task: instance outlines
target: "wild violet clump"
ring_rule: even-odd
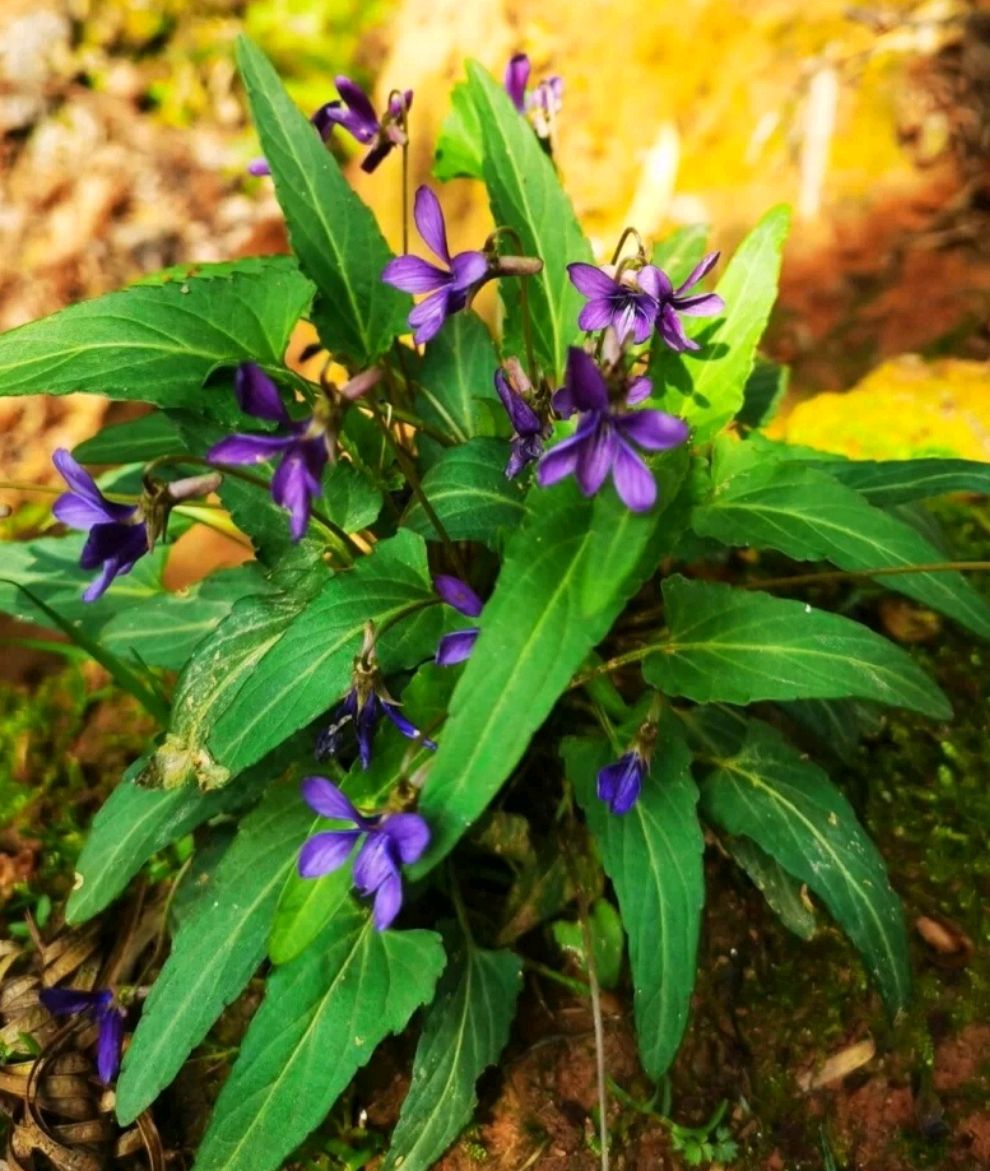
[[[52,456],[67,485],[52,513],[67,531],[4,547],[0,603],[9,613],[72,632],[153,712],[160,730],[94,821],[65,914],[82,924],[109,907],[156,853],[192,833],[203,882],[186,886],[168,957],[146,996],[105,979],[48,993],[48,1009],[97,1021],[99,1076],[115,1083],[117,1120],[127,1125],[156,1101],[225,1009],[260,971],[265,988],[197,1155],[198,1171],[273,1171],[321,1121],[381,1040],[422,1013],[410,1088],[383,1168],[427,1171],[472,1118],[476,1080],[507,1045],[532,927],[575,916],[599,895],[621,913],[642,1067],[656,1080],[670,1068],[688,1021],[701,922],[705,836],[748,872],[776,909],[810,898],[848,934],[888,1012],[896,1018],[910,996],[905,919],[879,856],[845,796],[823,771],[838,726],[851,742],[879,704],[904,707],[943,721],[952,713],[941,691],[908,654],[869,627],[875,598],[893,589],[986,638],[990,608],[902,507],[941,491],[990,489],[987,467],[956,460],[857,462],[793,447],[765,436],[787,376],[756,350],[773,304],[788,211],[773,208],[723,264],[700,226],[682,226],[648,247],[633,226],[597,258],[574,215],[551,152],[567,117],[559,78],[530,85],[529,62],[513,57],[503,83],[470,62],[437,147],[438,176],[463,175],[484,187],[493,220],[488,238],[453,252],[437,183],[409,190],[407,152],[415,130],[412,92],[394,89],[382,110],[345,77],[312,121],[295,108],[260,49],[242,40],[238,60],[265,161],[251,168],[279,197],[294,254],[172,271],[0,337],[0,393],[92,392],[152,404],[153,412]],[[167,544],[196,522],[251,543],[256,559],[174,595],[161,585]],[[396,257],[329,149],[340,139],[368,149],[361,163],[409,214],[419,237]],[[838,614],[792,596],[812,576],[856,578],[857,602]],[[310,378],[291,339],[300,319],[316,328],[324,362]],[[477,291],[492,282],[500,300],[497,332],[473,310]],[[510,915],[535,888],[557,893]]]

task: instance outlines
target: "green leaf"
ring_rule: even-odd
[[[274,786],[257,810],[243,820],[237,836],[201,896],[199,905],[176,934],[168,959],[152,988],[125,1057],[116,1092],[116,1115],[123,1126],[131,1123],[175,1077],[192,1048],[201,1041],[227,1004],[239,994],[264,958],[270,921],[281,886],[313,819],[294,784]]]
[[[441,182],[456,178],[482,178],[483,168],[483,142],[481,125],[466,83],[460,82],[454,86],[451,92],[451,108],[443,123],[437,140],[433,170],[434,177]]]
[[[884,507],[933,497],[950,493],[972,493],[990,496],[990,463],[958,459],[920,458],[908,460],[874,461],[828,461],[820,465],[822,469],[848,487],[857,491],[872,504]]]
[[[76,446],[72,453],[77,461],[86,464],[114,464],[143,463],[164,455],[179,453],[184,450],[178,427],[165,413],[155,411],[134,419],[104,427],[98,434]]]
[[[320,1123],[357,1070],[368,1061],[380,1039],[403,1028],[417,1006],[429,1001],[445,960],[438,934],[423,931],[377,933],[363,911],[336,917],[318,942],[290,964],[277,968],[269,978],[265,999],[250,1025],[231,1075],[223,1087],[194,1166],[195,1171],[272,1171]]]
[[[676,287],[684,281],[704,255],[710,228],[703,223],[679,227],[654,245],[650,262],[664,271]]]
[[[392,255],[371,211],[349,186],[336,161],[310,123],[291,100],[266,56],[251,42],[242,36],[237,43],[237,60],[263,150],[271,168],[277,197],[284,213],[292,247],[304,271],[311,277],[320,291],[311,316],[324,345],[337,356],[349,358],[354,364],[367,365],[389,348],[395,336],[405,331],[405,318],[410,306],[409,297],[382,283],[381,274]]]
[[[702,861],[704,842],[696,811],[698,792],[690,772],[690,754],[673,716],[662,719],[654,760],[638,800],[629,813],[614,816],[596,795],[597,772],[616,757],[606,740],[565,739],[563,749],[566,770],[600,850],[605,870],[615,888],[628,941],[634,989],[634,1008],[641,1059],[648,1075],[656,1081],[670,1067],[684,1033],[694,984],[704,887]]]
[[[349,461],[340,459],[325,474],[322,504],[318,504],[332,521],[347,533],[357,532],[374,523],[378,518],[383,502],[382,492],[365,473]]]
[[[802,757],[768,726],[752,720],[739,753],[713,762],[714,768],[701,784],[703,814],[730,833],[749,837],[820,898],[859,950],[892,1015],[905,1008],[909,993],[908,943],[902,908],[888,881],[882,859],[857,820],[851,806],[820,769]]]
[[[198,643],[216,628],[229,614],[236,601],[245,595],[266,593],[271,589],[254,564],[218,571],[200,582],[173,593],[164,593],[123,611],[111,619],[101,633],[101,642],[115,654],[152,666],[176,670],[181,669]]]
[[[790,372],[788,367],[758,357],[744,388],[743,403],[736,416],[736,422],[746,428],[759,428],[767,425],[775,416],[788,388]]]
[[[803,700],[780,704],[785,714],[812,734],[823,751],[831,753],[842,763],[849,764],[854,760],[863,736],[878,734],[882,726],[881,712],[869,704],[854,700]]]
[[[519,526],[526,513],[523,490],[516,481],[506,480],[505,469],[508,458],[508,445],[504,440],[475,439],[445,451],[422,480],[423,491],[452,540],[477,540],[492,546],[497,542],[499,529]],[[414,498],[404,516],[403,524],[428,539],[439,539],[430,520],[418,500]]]
[[[199,647],[179,679],[169,737],[153,763],[159,784],[171,776],[173,785],[195,772],[212,784],[224,783],[224,776],[247,767],[284,739],[332,707],[349,687],[354,658],[360,648],[365,624],[371,620],[380,628],[388,625],[377,645],[385,674],[413,666],[434,651],[443,621],[439,606],[424,606],[435,598],[422,539],[405,529],[379,544],[351,570],[328,579],[312,598],[292,593],[239,602],[206,645]]]
[[[496,1062],[507,1041],[522,981],[521,958],[509,950],[485,951],[458,937],[433,1000],[426,1012],[413,1064],[412,1080],[381,1171],[429,1171],[472,1118],[477,1099],[474,1085],[483,1071]]]
[[[147,758],[136,760],[97,813],[76,866],[76,883],[67,904],[66,917],[70,923],[83,923],[108,906],[125,888],[130,880],[153,855],[215,816],[234,812],[249,806],[300,750],[299,743],[290,743],[269,755],[223,790],[205,793],[193,785],[169,791],[145,789],[134,783],[146,764]]]
[[[544,266],[540,275],[525,279],[531,315],[535,356],[554,386],[562,380],[568,346],[578,343],[582,333],[576,321],[585,300],[570,282],[566,265],[576,261],[593,262],[592,252],[552,164],[527,120],[521,117],[502,87],[476,61],[467,64],[470,99],[480,122],[483,139],[483,172],[495,224],[512,227],[519,235],[523,254],[540,257]],[[501,279],[500,286],[506,309],[505,350],[525,359],[522,324],[523,314],[518,280]]]
[[[86,632],[82,625],[67,619],[26,586],[13,581],[0,579],[4,585],[13,586],[21,591],[31,602],[33,606],[44,614],[50,625],[57,629],[107,671],[116,686],[133,696],[160,725],[168,724],[170,710],[167,698],[156,682],[143,667],[136,670],[111,651],[99,640]]]
[[[625,938],[621,919],[617,911],[607,899],[600,898],[589,908],[588,923],[598,983],[604,988],[613,989],[617,986],[620,978]],[[579,922],[559,919],[552,926],[552,933],[557,946],[563,951],[573,956],[582,972],[587,972],[588,968],[583,931]]]
[[[485,432],[489,404],[500,406],[492,378],[498,365],[498,356],[487,327],[474,313],[464,312],[454,316],[426,346],[423,360],[415,382],[417,409],[423,420],[459,444]]]
[[[645,514],[631,514],[611,492],[586,501],[570,480],[548,491],[533,488],[527,500],[531,512],[510,538],[498,582],[480,620],[481,633],[453,695],[448,718],[420,806],[434,833],[431,848],[419,872],[441,859],[483,811],[524,754],[527,745],[590,650],[606,634],[620,610],[656,564],[649,559],[650,545],[662,516],[662,507]],[[612,562],[602,559],[613,551]]]
[[[58,629],[58,624],[31,599],[36,596],[65,619],[79,624],[92,634],[98,633],[112,617],[132,607],[144,605],[165,593],[161,578],[168,550],[162,545],[138,561],[131,573],[117,578],[102,597],[88,604],[81,596],[95,572],[81,570],[79,562],[87,534],[73,533],[63,537],[42,537],[29,541],[0,541],[0,611],[20,620]],[[22,586],[30,589],[30,596],[23,591]]]
[[[273,258],[260,269],[231,270],[222,279],[205,273],[181,282],[137,286],[77,304],[0,336],[0,395],[89,391],[117,398],[202,409],[204,381],[215,368],[252,360],[269,369],[279,366],[293,327],[309,306],[314,288],[289,258]]]
[[[294,867],[288,875],[275,912],[269,943],[269,956],[275,964],[283,964],[292,961],[316,939],[337,912],[350,887],[350,868],[316,879],[303,879]],[[429,756],[429,750],[397,735],[391,725],[385,721],[375,738],[370,769],[366,769],[356,760],[341,787],[359,808],[374,810],[380,808],[387,797],[401,785],[409,783],[409,778]],[[403,713],[415,726],[428,732],[443,718],[453,685],[454,673],[430,663],[423,665],[400,695]],[[318,818],[312,832],[317,832],[324,823]]]
[[[700,703],[719,702],[744,705],[760,700],[857,697],[914,710],[940,719],[951,715],[951,708],[940,690],[905,651],[853,620],[812,608],[809,604],[777,598],[765,593],[674,577],[665,580],[663,590],[668,635],[661,650],[646,660],[643,673],[647,680],[666,694],[684,696]]]
[[[800,884],[774,859],[749,838],[728,836],[722,841],[733,858],[745,871],[785,926],[805,942],[814,936],[817,925],[813,908],[802,897]]]
[[[754,365],[757,345],[764,331],[776,296],[782,249],[789,225],[789,211],[784,205],[771,209],[750,233],[733,256],[716,288],[726,303],[725,315],[717,319],[699,319],[693,332],[702,349],[696,354],[675,354],[658,339],[654,343],[649,371],[655,387],[662,388],[663,408],[691,423],[694,443],[710,440],[734,417],[743,405],[746,385]]]
[[[824,471],[785,462],[751,468],[724,483],[709,502],[696,510],[691,523],[696,533],[730,544],[772,548],[798,560],[826,560],[847,572],[943,563],[943,555],[912,528],[872,505]],[[990,607],[957,572],[921,572],[884,576],[881,583],[943,613],[975,633],[990,639]]]

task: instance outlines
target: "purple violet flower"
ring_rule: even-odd
[[[419,741],[424,747],[434,751],[437,747],[436,743],[422,734],[412,723],[403,716],[399,707],[393,700],[384,697],[374,688],[362,699],[360,686],[354,686],[332,713],[330,725],[317,738],[315,753],[317,760],[326,760],[336,757],[342,749],[348,725],[353,724],[362,767],[367,770],[371,764],[373,737],[383,715],[408,739]]]
[[[148,529],[141,509],[137,506],[111,502],[105,498],[91,477],[65,449],[57,449],[53,455],[53,463],[69,487],[69,491],[59,496],[52,507],[56,518],[71,527],[88,531],[89,535],[81,553],[80,564],[83,569],[90,570],[102,565],[101,573],[84,592],[83,599],[89,603],[100,597],[116,577],[128,573],[140,557],[147,553],[151,546]]]
[[[340,869],[345,864],[359,840],[361,845],[353,865],[353,882],[359,893],[366,897],[374,895],[373,919],[376,930],[383,931],[390,926],[398,914],[403,900],[401,867],[415,862],[423,855],[430,841],[430,830],[424,818],[415,813],[395,813],[361,814],[339,788],[323,777],[311,776],[302,781],[303,800],[320,816],[349,823],[355,828],[324,831],[309,837],[301,848],[298,863],[299,875],[304,878],[317,878]]]
[[[272,499],[291,513],[290,530],[294,541],[300,541],[308,525],[312,502],[322,494],[321,475],[334,450],[334,441],[325,424],[315,417],[297,422],[291,421],[274,383],[256,363],[246,362],[238,366],[234,382],[235,393],[242,410],[257,418],[278,423],[280,428],[272,434],[235,434],[214,445],[206,455],[210,463],[239,465],[256,463],[282,456],[271,484]]]
[[[434,578],[434,584],[437,592],[444,602],[468,617],[478,617],[482,611],[483,603],[476,593],[462,580],[451,575],[438,574]],[[471,653],[480,631],[479,627],[471,627],[442,636],[438,645],[435,660],[440,667],[454,665],[467,659]]]
[[[660,410],[623,411],[609,401],[608,387],[602,373],[591,357],[583,350],[572,346],[569,351],[565,385],[553,398],[554,409],[565,418],[575,410],[583,413],[575,434],[559,443],[542,456],[538,468],[538,479],[541,486],[548,487],[568,475],[575,475],[582,495],[594,495],[611,475],[617,492],[627,507],[636,512],[648,511],[655,504],[657,489],[653,476],[636,451],[633,444],[650,451],[662,451],[678,446],[688,438],[689,429],[683,421]],[[625,394],[625,404],[638,403],[650,393],[650,380],[641,377],[632,381]]]
[[[497,368],[494,375],[495,388],[515,432],[510,440],[510,455],[505,474],[508,479],[514,478],[530,463],[538,459],[543,452],[544,442],[551,433],[551,426],[543,421],[524,396],[532,392],[532,387],[529,380],[518,361],[510,358],[506,363],[506,369]]]
[[[528,91],[531,66],[528,56],[519,52],[511,58],[507,65],[504,78],[504,88],[518,111],[531,119],[539,139],[547,140],[551,137],[554,121],[562,107],[564,83],[561,77],[553,76],[540,82],[533,91]]]
[[[361,163],[362,169],[368,173],[373,172],[394,147],[407,145],[406,117],[413,101],[413,91],[395,92],[391,95],[385,113],[380,122],[367,95],[357,84],[341,74],[334,79],[342,101],[331,101],[319,112],[328,122],[327,136],[335,124],[346,130],[361,144],[373,144],[371,150]]]
[[[578,262],[567,265],[571,281],[578,290],[589,299],[579,315],[578,323],[585,331],[594,331],[612,327],[620,344],[631,334],[634,342],[639,345],[648,339],[656,322],[660,306],[660,298],[666,278],[656,266],[646,265],[637,271],[625,269],[618,280],[605,270],[590,264]]]
[[[437,196],[424,185],[417,189],[414,205],[414,220],[421,236],[429,248],[447,267],[441,268],[419,257],[409,254],[394,258],[383,270],[382,281],[410,294],[425,293],[431,294],[412,309],[408,321],[417,343],[424,343],[436,335],[447,318],[467,305],[470,298],[490,274],[488,258],[483,251],[465,251],[451,257],[447,241],[444,218]]]
[[[686,336],[678,315],[706,317],[721,313],[725,307],[724,299],[716,293],[685,295],[686,291],[698,283],[714,266],[718,260],[720,253],[716,251],[705,256],[678,288],[674,289],[669,278],[663,271],[649,266],[659,277],[658,301],[659,309],[655,319],[657,330],[664,342],[672,349],[678,352],[700,350],[700,345]]]
[[[345,129],[359,142],[366,145],[373,144],[372,148],[360,165],[367,174],[373,172],[394,147],[407,145],[406,117],[413,101],[413,91],[395,92],[390,96],[386,111],[380,122],[368,97],[358,85],[342,74],[334,79],[342,101],[335,100],[321,106],[309,119],[323,142],[327,142],[335,125]],[[258,157],[248,165],[248,172],[256,177],[272,173],[266,159]]]
[[[114,1002],[113,993],[108,989],[89,991],[66,988],[48,988],[40,991],[39,998],[46,1009],[56,1015],[88,1015],[98,1023],[97,1068],[101,1081],[109,1086],[119,1069],[123,1038],[123,1030],[126,1012]]]
[[[635,748],[621,756],[619,760],[606,766],[599,771],[597,777],[597,793],[599,798],[608,804],[611,813],[620,815],[627,813],[637,801],[648,765],[648,760]]]

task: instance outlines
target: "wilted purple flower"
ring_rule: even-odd
[[[538,137],[545,140],[551,137],[554,118],[561,111],[564,83],[560,76],[553,76],[540,82],[532,92],[527,89],[532,65],[525,53],[514,54],[507,65],[504,80],[504,88],[518,111],[531,118]]]
[[[312,502],[322,494],[321,474],[334,451],[335,441],[325,423],[316,417],[296,422],[291,421],[275,385],[259,366],[250,361],[237,366],[234,383],[235,393],[242,410],[257,418],[279,423],[279,430],[271,434],[235,434],[214,445],[207,454],[208,461],[219,464],[252,464],[281,457],[271,485],[272,499],[291,513],[290,529],[293,540],[300,541],[308,524]]]
[[[700,350],[700,346],[686,335],[677,314],[689,316],[712,316],[723,311],[725,307],[724,299],[715,293],[684,295],[686,291],[695,285],[711,270],[718,260],[720,253],[716,251],[705,256],[678,288],[674,289],[669,278],[663,271],[650,266],[659,278],[658,298],[659,310],[656,316],[656,327],[663,341],[672,349],[679,352]]]
[[[342,74],[334,79],[342,101],[331,101],[320,112],[332,126],[338,125],[352,134],[355,139],[364,144],[373,144],[372,148],[360,165],[366,173],[372,173],[394,147],[407,145],[406,117],[413,101],[413,91],[395,92],[391,95],[384,115],[380,122],[368,97],[358,85]]]
[[[462,580],[451,575],[438,574],[434,578],[435,588],[444,602],[468,617],[478,617],[482,611],[483,603],[476,593]],[[480,632],[479,627],[471,627],[442,636],[435,657],[438,665],[444,666],[454,665],[465,660],[469,657]]]
[[[89,534],[81,555],[80,566],[88,571],[102,565],[101,573],[84,592],[83,599],[88,602],[100,597],[116,577],[130,572],[137,560],[150,550],[149,532],[141,509],[137,506],[111,502],[105,498],[93,480],[65,449],[57,449],[53,456],[53,462],[69,487],[69,491],[59,496],[53,507],[53,513],[62,522],[74,528],[88,530]]]
[[[397,704],[372,688],[362,700],[360,686],[354,686],[333,712],[330,723],[317,739],[315,754],[319,761],[335,757],[341,750],[348,727],[353,724],[360,760],[365,770],[370,766],[374,734],[382,717],[386,717],[406,738],[418,741],[429,750],[436,750],[436,743],[423,735],[412,723],[403,716]]]
[[[635,748],[621,756],[619,760],[604,767],[597,773],[597,793],[599,798],[608,804],[610,811],[615,814],[626,814],[637,801],[648,765],[648,760]]]
[[[580,348],[570,347],[565,385],[553,398],[554,408],[565,417],[575,411],[584,412],[575,434],[555,446],[542,457],[538,469],[538,480],[542,487],[550,486],[568,475],[575,475],[582,494],[589,497],[599,490],[610,473],[620,498],[633,512],[647,511],[656,501],[655,479],[634,448],[633,443],[649,451],[667,450],[685,441],[689,433],[687,425],[681,420],[659,410],[623,411],[610,403],[605,378],[590,356]],[[626,391],[625,404],[640,402],[650,392],[650,381],[645,378],[636,378]]]
[[[545,439],[549,437],[551,430],[549,423],[543,421],[524,396],[532,391],[532,386],[518,361],[510,358],[506,363],[506,368],[497,368],[494,377],[495,388],[514,430],[510,443],[510,456],[505,473],[507,478],[511,479],[518,475],[529,463],[538,459],[542,453]]]
[[[589,299],[580,314],[578,322],[582,329],[592,331],[613,327],[621,344],[630,333],[636,345],[643,343],[651,335],[660,307],[660,296],[666,276],[653,265],[647,265],[636,271],[626,269],[617,280],[606,271],[591,264],[578,262],[567,265],[570,278],[577,289]]]
[[[89,991],[64,988],[42,989],[38,996],[47,1010],[56,1015],[88,1015],[98,1023],[97,1068],[100,1079],[105,1084],[111,1083],[119,1069],[123,1037],[123,1028],[126,1017],[125,1011],[115,1003],[113,993],[108,989]]]
[[[320,832],[307,839],[301,849],[297,869],[302,878],[317,878],[340,869],[349,858],[355,845],[364,839],[353,865],[353,882],[360,894],[374,897],[373,920],[377,931],[388,929],[402,906],[401,866],[414,863],[423,855],[430,841],[430,831],[425,819],[414,813],[391,813],[362,815],[339,788],[323,777],[311,776],[302,781],[302,792],[306,803],[320,816],[350,823],[354,828]]]
[[[361,164],[362,170],[372,173],[395,146],[404,146],[408,141],[406,118],[412,103],[413,91],[395,92],[390,97],[386,111],[380,122],[368,97],[358,85],[342,74],[334,79],[342,101],[335,100],[321,106],[309,120],[324,143],[337,125],[351,133],[355,139],[363,144],[375,144]],[[256,176],[265,176],[271,173],[266,159],[260,158],[249,163],[248,172]]]
[[[483,251],[466,251],[450,257],[443,214],[437,197],[424,185],[417,189],[414,205],[414,220],[421,236],[431,250],[447,267],[441,268],[419,257],[409,254],[394,258],[383,270],[382,281],[411,294],[426,293],[430,294],[411,311],[408,321],[417,343],[423,343],[435,336],[447,318],[467,305],[469,299],[490,273],[488,259]]]

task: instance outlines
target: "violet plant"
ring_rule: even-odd
[[[408,206],[399,160],[415,131],[407,92],[396,90],[383,121],[349,83],[313,125],[292,103],[260,49],[242,40],[238,63],[294,253],[172,271],[0,337],[0,394],[92,392],[154,408],[54,457],[69,486],[52,511],[70,529],[1,548],[0,606],[14,615],[83,634],[125,685],[138,678],[162,727],[94,820],[66,916],[81,924],[111,905],[156,852],[192,831],[206,861],[232,818],[238,828],[175,929],[169,955],[141,1007],[125,989],[52,999],[53,1010],[101,1012],[100,1073],[112,1078],[123,1019],[113,1004],[134,1004],[114,1103],[123,1124],[153,1105],[228,1005],[260,971],[266,988],[198,1150],[197,1171],[273,1171],[322,1120],[381,1040],[421,1015],[410,1089],[383,1168],[426,1171],[472,1118],[476,1081],[508,1042],[528,941],[514,936],[505,910],[549,855],[572,876],[529,923],[582,914],[589,895],[606,890],[621,910],[642,1066],[656,1080],[672,1065],[689,1016],[703,903],[706,835],[753,877],[776,909],[804,891],[848,934],[891,1017],[909,1003],[905,918],[879,855],[842,791],[821,768],[833,727],[854,738],[864,705],[898,705],[942,722],[952,714],[944,694],[907,653],[855,618],[792,598],[794,587],[847,574],[860,584],[859,617],[882,590],[893,589],[987,638],[990,608],[901,506],[947,491],[990,491],[988,467],[959,460],[853,461],[787,445],[764,435],[787,376],[756,352],[774,300],[788,211],[771,209],[719,270],[717,292],[697,288],[715,272],[702,228],[682,227],[649,248],[627,231],[610,259],[594,257],[531,115],[560,101],[554,85],[533,105],[517,59],[505,86],[471,62],[438,147],[441,174],[474,173],[487,189],[493,233],[473,250],[450,254],[440,194],[425,186],[415,195],[415,224],[442,268],[413,250],[396,258],[323,140],[337,124],[374,149],[375,177]],[[167,541],[195,520],[251,542],[256,560],[174,595],[161,585]],[[343,387],[302,376],[290,339],[299,320],[311,321],[329,360],[349,372]],[[498,284],[502,327],[496,336],[470,306],[484,281]],[[538,844],[508,867],[498,845],[520,816]],[[81,465],[118,467],[95,483]]]

